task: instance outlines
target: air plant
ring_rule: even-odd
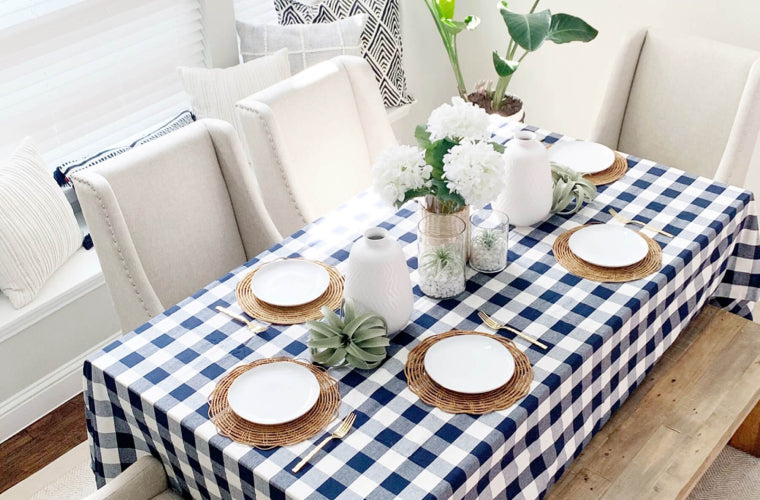
[[[582,208],[584,203],[592,201],[596,197],[597,191],[595,185],[583,177],[581,173],[562,165],[552,162],[551,166],[554,185],[553,198],[551,212],[565,215],[577,213]],[[566,210],[573,202],[575,200],[574,206],[570,209]]]
[[[473,238],[473,243],[478,246],[486,250],[491,250],[498,246],[503,238],[500,231],[489,229],[482,229],[477,232]]]
[[[429,276],[435,277],[442,273],[451,274],[460,272],[464,265],[464,259],[462,251],[454,245],[445,244],[427,250],[420,256],[420,267],[423,272]]]
[[[322,307],[323,321],[310,321],[306,323],[310,330],[310,339],[307,344],[311,349],[313,362],[327,366],[341,366],[348,365],[362,369],[374,369],[386,358],[386,348],[390,345],[387,335],[387,326],[385,320],[380,316],[373,313],[357,314],[353,302],[349,299],[345,299],[338,315],[327,307]]]

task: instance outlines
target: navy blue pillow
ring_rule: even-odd
[[[127,145],[119,146],[105,150],[84,159],[66,161],[54,169],[53,175],[59,186],[72,186],[68,176],[74,172],[85,169],[119,155],[135,147],[146,143],[156,139],[192,123],[196,118],[194,114],[189,110],[185,110],[165,123]]]

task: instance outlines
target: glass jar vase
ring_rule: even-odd
[[[451,298],[465,291],[465,269],[467,250],[466,224],[459,216],[452,214],[438,214],[430,213],[421,219],[418,225],[418,265],[419,285],[422,292],[426,295],[433,298]]]
[[[506,269],[508,258],[509,217],[501,211],[490,209],[481,209],[474,212],[470,217],[471,229],[469,260],[470,267],[479,272],[488,273],[496,273]]]

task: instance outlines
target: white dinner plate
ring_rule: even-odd
[[[252,368],[234,380],[228,391],[228,402],[233,412],[244,419],[257,424],[271,425],[289,422],[303,415],[311,409],[318,400],[320,389],[316,376],[306,367],[292,362],[274,362]]]
[[[585,261],[595,265],[612,268],[624,267],[638,263],[647,256],[649,249],[648,244],[639,233],[621,226],[609,224],[596,224],[582,228],[571,235],[568,242],[570,250],[578,257]]]
[[[510,381],[515,369],[514,358],[505,346],[493,338],[481,335],[462,335],[447,338],[435,343],[427,352],[424,359],[424,367],[430,377],[437,383],[447,389],[465,394],[478,394],[497,389]]]
[[[320,297],[328,289],[330,278],[325,268],[316,263],[302,260],[282,260],[262,266],[253,276],[251,282],[251,289],[256,298],[271,305],[286,307],[296,306],[308,303]]]
[[[570,168],[578,172],[585,174],[596,173],[607,169],[611,167],[615,160],[614,152],[609,148],[603,145],[597,143],[582,141],[561,141],[556,143],[548,149],[549,159],[550,161]]]

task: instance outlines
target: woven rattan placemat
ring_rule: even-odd
[[[286,325],[302,323],[309,320],[322,318],[321,307],[326,306],[333,310],[341,306],[344,288],[344,278],[337,269],[317,261],[313,261],[326,269],[330,278],[328,287],[324,294],[317,299],[304,305],[289,307],[274,306],[256,298],[250,285],[252,278],[261,267],[261,265],[249,273],[239,281],[236,287],[236,299],[240,306],[248,315],[265,322]]]
[[[636,232],[646,241],[649,248],[647,256],[641,261],[630,266],[615,268],[609,268],[588,263],[577,256],[570,250],[569,243],[570,236],[575,232],[589,225],[585,225],[569,230],[558,237],[555,241],[553,247],[553,252],[557,261],[571,273],[577,276],[599,282],[626,282],[641,279],[659,270],[662,263],[662,251],[658,243],[641,232]]]
[[[584,178],[588,180],[597,186],[613,183],[624,176],[628,170],[628,164],[626,159],[619,153],[615,151],[615,160],[609,168],[599,172],[591,174],[585,174]]]
[[[299,443],[318,435],[337,417],[341,400],[337,381],[317,367],[309,363],[284,357],[258,360],[235,368],[222,378],[209,397],[209,417],[216,426],[218,433],[235,441],[264,450]],[[303,365],[315,374],[320,386],[320,394],[316,403],[305,415],[288,423],[273,425],[256,424],[243,419],[237,415],[230,409],[227,398],[229,388],[237,377],[257,366],[276,362],[290,362]]]
[[[508,408],[527,394],[534,375],[532,367],[526,355],[516,347],[512,340],[496,335],[472,331],[452,330],[445,333],[432,336],[424,340],[410,351],[404,370],[409,387],[423,402],[436,407],[448,413],[484,414]],[[434,382],[424,369],[424,359],[429,347],[443,339],[459,335],[481,335],[493,338],[505,345],[515,359],[515,373],[508,383],[501,387],[489,392],[478,394],[464,394],[449,390]]]

